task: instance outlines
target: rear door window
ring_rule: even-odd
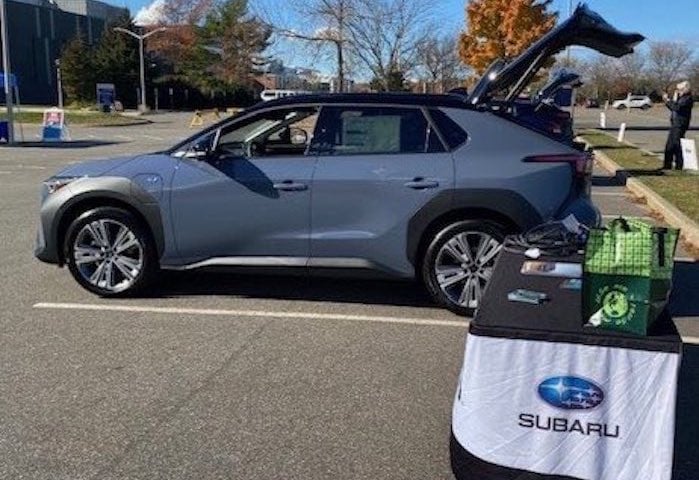
[[[322,153],[331,153],[337,155],[368,154],[396,154],[436,152],[445,150],[438,137],[432,130],[431,126],[419,108],[328,106],[322,108],[312,148]]]
[[[450,150],[454,150],[464,144],[468,138],[468,134],[442,110],[434,108],[429,110],[429,114]]]

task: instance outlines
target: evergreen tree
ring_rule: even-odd
[[[204,26],[199,32],[200,57],[206,61],[209,53],[214,52],[221,57],[216,61],[212,61],[210,70],[218,82],[233,88],[243,85],[249,85],[251,81],[251,72],[255,69],[254,62],[267,47],[271,31],[258,19],[249,15],[247,0],[224,0],[215,7],[207,17]]]
[[[134,26],[129,16],[126,15],[117,19],[106,26],[95,48],[93,60],[96,82],[105,83],[114,83],[117,97],[121,99],[128,98],[135,98],[135,89],[138,84],[139,61],[138,50],[138,43],[132,38],[113,30],[117,27],[133,30]]]
[[[60,57],[63,87],[67,97],[67,102],[87,102],[94,101],[95,97],[95,74],[91,50],[84,40],[82,35],[78,34],[77,36],[67,43],[63,49]]]

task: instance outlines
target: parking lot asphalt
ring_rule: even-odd
[[[657,154],[663,154],[670,122],[670,111],[663,105],[656,105],[648,110],[633,109],[621,111],[612,109],[598,109],[576,108],[575,113],[575,123],[577,128],[596,128],[604,130],[616,137],[621,123],[627,123],[624,139],[641,148]],[[690,138],[699,143],[699,108],[694,108],[692,116],[692,120],[686,138]],[[600,125],[600,113],[606,113],[606,126],[602,129]]]
[[[162,149],[190,133],[188,114],[165,114],[147,126],[72,130],[73,138],[92,142],[66,148],[0,147],[0,397],[0,479],[170,479],[174,478],[287,479],[449,479],[448,442],[452,398],[462,358],[467,321],[434,307],[418,286],[409,283],[192,272],[165,275],[158,297],[103,301],[80,289],[64,270],[38,262],[32,256],[40,182],[65,164],[91,158]],[[681,378],[677,479],[696,478],[698,431],[694,399],[699,392],[695,373],[699,355],[699,308],[693,300],[699,290],[699,266],[688,257],[678,262],[673,308],[680,331],[687,341]],[[642,205],[634,203],[608,173],[596,170],[593,196],[605,215],[650,215]]]

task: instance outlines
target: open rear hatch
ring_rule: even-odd
[[[634,47],[645,39],[642,34],[621,32],[607,22],[598,14],[583,4],[578,6],[572,16],[547,33],[522,54],[509,63],[502,60],[495,61],[485,73],[473,90],[468,99],[472,105],[483,105],[488,103],[498,93],[504,101],[509,102],[516,98],[545,64],[547,60],[569,46],[584,46],[611,57],[620,57],[634,52]]]
[[[562,88],[569,87],[576,88],[583,84],[582,83],[578,74],[574,72],[563,69],[553,74],[548,83],[541,88],[537,93],[536,99],[536,103],[540,103],[554,98],[555,96]]]

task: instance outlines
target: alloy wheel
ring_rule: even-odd
[[[502,242],[485,232],[463,232],[455,235],[446,242],[440,249],[437,255],[434,269],[439,287],[452,303],[466,308],[477,308],[483,293],[484,289],[491,277],[496,259],[502,247]]]
[[[85,280],[95,287],[114,293],[123,291],[132,286],[139,276],[143,268],[144,258],[144,246],[135,233],[121,222],[111,219],[98,219],[85,224],[78,233],[73,244],[73,258],[78,271]]]

